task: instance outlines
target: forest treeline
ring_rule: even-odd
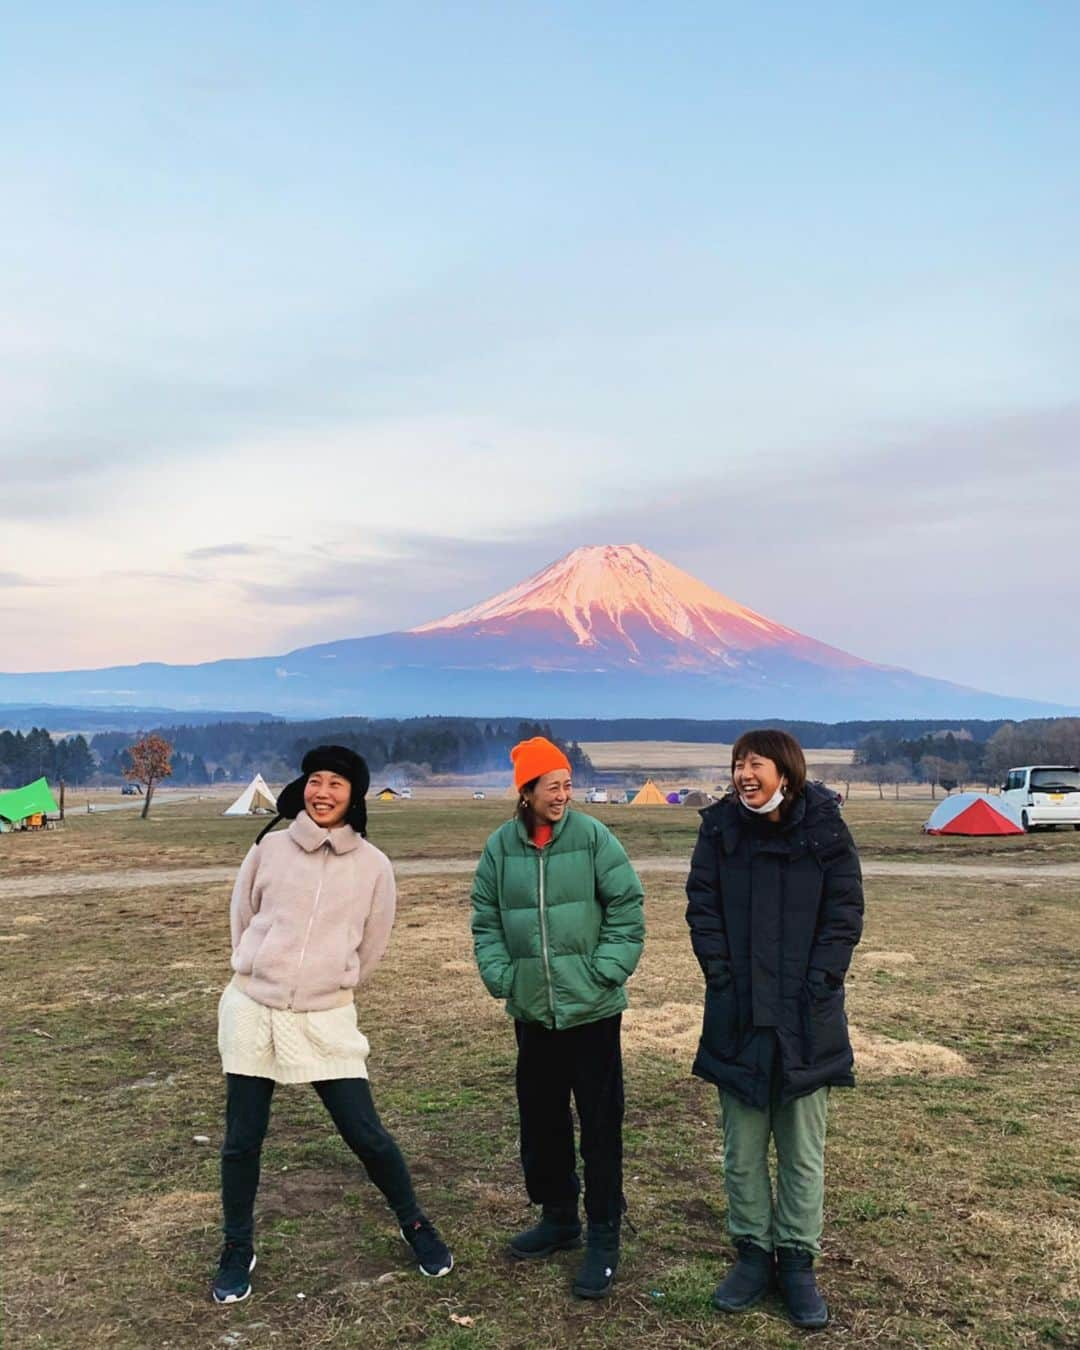
[[[509,748],[520,740],[539,734],[561,740],[548,723],[484,721],[460,718],[379,719],[343,718],[307,722],[228,722],[199,726],[178,725],[149,728],[174,745],[171,784],[244,781],[259,771],[270,781],[285,781],[295,775],[305,752],[318,744],[335,743],[350,747],[365,758],[374,776],[419,782],[429,775],[455,773],[468,774],[509,768]],[[105,732],[94,736],[90,744],[105,777],[119,777],[127,766],[126,749],[143,733]],[[562,741],[576,777],[586,782],[591,774],[591,762],[575,741]]]
[[[93,781],[99,770],[97,761],[83,734],[55,739],[45,728],[34,728],[27,732],[0,730],[0,788],[18,787],[42,777],[54,782],[61,779],[73,785],[82,785]]]
[[[1000,786],[1009,768],[1033,764],[1080,765],[1080,718],[1059,718],[1000,724],[987,738],[979,740],[965,727],[912,736],[881,727],[863,736],[856,744],[851,778],[876,783],[881,790],[885,785],[914,781],[943,786],[947,790],[976,784],[988,787]]]
[[[364,755],[376,777],[421,782],[426,775],[507,770],[509,748],[520,739],[541,733],[564,744],[578,782],[589,783],[593,767],[578,741],[608,739],[730,742],[751,724],[744,721],[716,722],[558,719],[549,722],[456,718],[372,719],[349,717],[305,722],[227,720],[203,725],[157,725],[138,731],[110,731],[57,738],[44,728],[0,732],[0,787],[17,786],[42,776],[77,786],[93,782],[119,782],[128,763],[126,749],[146,732],[154,732],[173,744],[171,784],[196,785],[226,781],[245,782],[257,771],[277,783],[294,775],[305,750],[327,741],[344,744]],[[998,785],[1008,768],[1031,763],[1080,763],[1080,717],[1019,722],[911,721],[839,723],[774,722],[810,747],[854,747],[850,778],[879,784],[919,781],[941,786]],[[834,780],[849,775],[831,764],[825,775]]]

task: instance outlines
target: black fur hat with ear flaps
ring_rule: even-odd
[[[256,845],[282,819],[294,820],[304,808],[304,793],[307,781],[311,774],[322,770],[334,773],[348,781],[352,789],[345,820],[357,833],[366,838],[367,812],[365,797],[370,785],[370,774],[365,760],[356,752],[346,747],[327,745],[314,748],[304,755],[301,766],[301,775],[283,787],[277,798],[277,814],[257,836]]]

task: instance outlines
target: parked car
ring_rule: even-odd
[[[399,795],[401,799],[408,800],[412,800],[412,793],[411,788],[405,787],[400,790]]]
[[[121,790],[122,795],[141,795],[141,788],[138,784],[129,782],[122,785]]]
[[[608,804],[608,793],[606,789],[600,788],[592,788],[586,791],[585,798],[586,803],[595,804]]]
[[[481,790],[475,790],[472,795],[474,800],[484,800],[486,796],[485,792]]]
[[[1011,804],[1018,813],[1026,831],[1063,825],[1072,825],[1074,829],[1080,830],[1080,766],[1041,765],[1011,768],[1001,789],[1002,800]]]

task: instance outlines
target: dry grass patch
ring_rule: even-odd
[[[125,1205],[120,1225],[140,1243],[157,1250],[171,1245],[180,1236],[196,1230],[208,1230],[217,1226],[220,1218],[220,1197],[216,1191],[177,1190],[172,1192],[139,1197]]]
[[[646,1051],[677,1060],[682,1065],[689,1065],[696,1051],[702,1023],[702,1005],[669,1001],[659,1006],[631,1006],[624,1016],[622,1036],[624,1049],[631,1054]]]
[[[1000,1212],[976,1209],[966,1215],[968,1223],[986,1235],[992,1244],[1007,1245],[1013,1249],[1034,1248],[1038,1259],[1044,1260],[1059,1276],[1063,1298],[1080,1300],[1080,1216],[1050,1215],[1033,1220],[1027,1216],[1019,1218]]]
[[[1064,1296],[1075,1301],[1080,1299],[1080,1218],[1071,1218],[1063,1216],[1051,1216],[1042,1224],[1040,1236],[1045,1253],[1052,1266],[1061,1273]]]
[[[864,951],[860,948],[856,949],[855,958],[859,965],[870,969],[891,970],[904,967],[916,963],[916,958],[913,953],[902,951],[878,951],[870,950]]]
[[[899,1041],[851,1027],[850,1032],[856,1060],[856,1071],[860,1077],[881,1078],[900,1076],[933,1078],[938,1077],[966,1077],[974,1073],[973,1066],[963,1055],[947,1047],[923,1040],[911,1040]]]

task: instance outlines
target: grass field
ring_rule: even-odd
[[[454,1246],[457,1268],[438,1283],[417,1276],[382,1204],[306,1088],[280,1088],[264,1160],[254,1298],[232,1310],[213,1307],[206,1294],[218,1247],[217,1162],[223,1092],[215,1046],[216,1002],[227,973],[227,884],[71,893],[60,879],[70,873],[237,863],[257,826],[212,815],[221,805],[192,801],[156,808],[145,823],[133,811],[71,818],[64,832],[0,837],[2,877],[56,877],[47,897],[4,899],[0,931],[3,1098],[4,1344],[15,1347],[393,1346],[795,1346],[801,1342],[774,1302],[735,1320],[711,1312],[708,1296],[728,1261],[714,1093],[688,1075],[700,1016],[701,980],[687,943],[679,873],[647,874],[649,938],[625,1023],[627,1190],[634,1225],[612,1299],[598,1306],[577,1304],[567,1293],[574,1257],[522,1268],[503,1255],[504,1236],[529,1221],[516,1154],[512,1026],[475,977],[468,934],[468,875],[402,876],[400,913],[389,957],[358,999],[377,1102],[412,1164],[421,1198]],[[820,1269],[834,1321],[815,1343],[854,1346],[1076,1346],[1080,1324],[1080,916],[1075,883],[1034,874],[1028,879],[909,878],[868,881],[866,931],[848,991],[861,1085],[831,1099],[825,1253]],[[1080,833],[981,841],[932,840],[918,834],[926,804],[859,801],[846,814],[867,858],[1037,863],[1080,859]],[[396,859],[470,858],[508,809],[505,801],[373,807],[370,836]],[[694,812],[600,808],[635,857],[686,855],[697,825]]]
[[[156,800],[146,821],[139,821],[137,810],[121,810],[93,815],[72,811],[63,830],[0,835],[0,877],[123,868],[236,865],[267,818],[223,818],[221,798]],[[1046,863],[1080,861],[1080,832],[1061,830],[1028,835],[978,839],[927,836],[920,831],[933,805],[927,800],[879,800],[874,796],[851,799],[844,814],[866,856],[918,861],[958,862],[972,859]],[[468,797],[449,796],[437,801],[411,801],[369,806],[370,837],[394,859],[476,858],[488,833],[510,814],[513,802],[500,796],[477,802]],[[671,807],[583,806],[614,829],[632,856],[689,855],[700,820],[694,808]]]
[[[609,742],[582,742],[582,746],[596,769],[606,771],[638,769],[657,772],[697,771],[706,770],[714,774],[718,768],[726,769],[730,764],[731,744],[664,741],[613,741]],[[807,761],[822,765],[829,764],[842,765],[850,763],[854,752],[849,749],[814,749],[806,748]]]

